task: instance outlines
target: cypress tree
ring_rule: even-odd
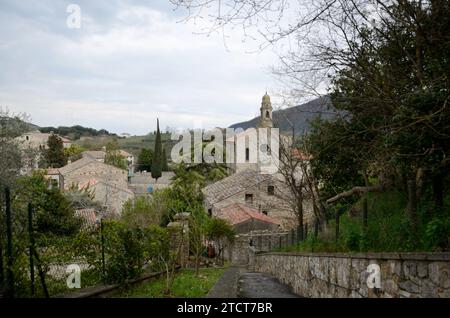
[[[157,119],[157,127],[155,143],[154,155],[151,168],[151,177],[157,180],[162,174],[162,149],[161,136],[159,126],[159,119]]]

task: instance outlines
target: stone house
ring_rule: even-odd
[[[122,210],[124,203],[129,200],[134,198],[134,192],[127,188],[119,186],[113,183],[109,183],[103,180],[94,178],[78,185],[80,189],[89,189],[93,193],[95,197],[95,201],[99,202],[109,213],[116,214],[120,214]]]
[[[39,131],[32,131],[24,134],[19,137],[18,136],[18,140],[23,146],[23,147],[35,149],[40,150],[47,149],[47,144],[49,137],[53,134],[49,133],[42,133]],[[60,136],[57,136],[62,139],[64,148],[69,148],[72,144],[70,140],[64,137]]]
[[[264,231],[262,230],[274,231],[278,230],[280,226],[277,222],[270,217],[262,213],[256,209],[249,206],[245,204],[239,203],[233,203],[219,210],[215,217],[225,220],[232,225],[234,229],[237,234],[241,234],[248,233],[254,231]]]
[[[213,216],[217,216],[221,210],[232,204],[237,203],[244,204],[271,218],[283,228],[288,229],[295,227],[297,223],[296,216],[293,214],[289,203],[283,200],[277,195],[279,191],[288,191],[285,186],[279,175],[260,174],[256,171],[251,169],[247,169],[220,180],[202,189],[204,197],[204,206],[209,215]]]
[[[22,158],[25,164],[20,174],[26,174],[30,172],[39,168],[40,159],[42,154],[44,150],[48,149],[48,139],[53,134],[49,133],[42,133],[37,130],[28,132],[16,138],[20,147],[22,151]],[[69,148],[72,144],[70,140],[64,137],[58,136],[62,139],[64,148]]]
[[[135,194],[150,194],[156,190],[161,190],[166,188],[171,185],[172,179],[175,175],[175,173],[171,171],[163,171],[161,177],[157,180],[151,177],[151,172],[138,172],[134,174],[130,177],[129,184],[129,188],[132,189]]]
[[[108,212],[116,214],[121,213],[123,204],[128,200],[134,198],[134,193],[128,188],[128,171],[88,158],[83,158],[61,168],[49,170],[48,177],[55,180],[58,180],[60,188],[67,190],[72,187],[76,187],[80,189],[84,189],[88,188],[94,192],[95,197],[95,201],[99,202]]]

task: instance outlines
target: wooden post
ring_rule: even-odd
[[[336,210],[335,217],[335,224],[336,222],[335,229],[335,236],[336,250],[337,248],[339,237],[339,226],[340,218],[340,214],[339,210]]]
[[[103,229],[104,231],[103,218],[101,218],[100,221],[101,239],[101,248],[102,266],[102,271],[103,281],[105,285],[106,283],[106,272],[105,255],[105,251],[104,236]]]
[[[6,293],[7,297],[14,298],[14,280],[12,268],[13,267],[12,238],[12,225],[11,206],[10,189],[7,187],[5,190],[6,212],[6,228],[7,240],[6,259],[7,263],[6,272],[6,280],[7,286]]]
[[[363,211],[362,215],[363,219],[363,227],[364,231],[366,231],[368,226],[368,202],[367,198],[364,198],[363,201]]]
[[[34,256],[37,262],[38,273],[40,278],[42,289],[43,287],[44,294],[46,298],[49,298],[49,294],[46,283],[45,278],[45,273],[42,268],[42,264],[38,254],[36,250],[34,248]]]
[[[416,181],[414,177],[413,177],[408,180],[407,186],[408,184],[408,211],[411,227],[411,228],[413,235],[413,241],[415,245],[417,238],[417,228],[418,224],[417,219],[417,207],[416,186]]]
[[[318,237],[319,227],[319,223],[318,219],[315,219],[314,224],[314,237],[316,238]]]
[[[31,295],[34,296],[35,294],[35,284],[34,263],[34,253],[35,245],[33,229],[33,223],[32,218],[33,212],[33,208],[31,203],[29,203],[28,206],[28,221],[29,243],[29,255],[30,277],[31,282],[30,286],[31,290]]]

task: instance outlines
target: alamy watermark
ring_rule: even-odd
[[[77,289],[81,288],[81,269],[79,265],[75,264],[72,264],[66,267],[66,274],[69,274],[68,278],[67,276],[66,284],[69,289],[72,289],[77,288]]]
[[[375,263],[371,263],[373,264],[369,264],[366,270],[367,274],[368,272],[369,274],[366,281],[368,289],[375,289],[373,288],[380,289],[381,287],[381,275],[380,266]]]
[[[67,6],[66,11],[69,15],[66,20],[66,24],[69,29],[80,29],[81,27],[81,7],[77,4],[71,4]]]

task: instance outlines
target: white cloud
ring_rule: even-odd
[[[252,117],[257,113],[261,97],[266,89],[276,91],[276,85],[267,68],[276,62],[276,56],[268,50],[258,54],[245,53],[253,48],[242,44],[239,34],[230,37],[227,43],[228,51],[219,35],[206,36],[192,34],[202,26],[177,22],[179,18],[169,10],[164,10],[159,6],[130,6],[127,1],[100,2],[100,8],[89,3],[81,4],[83,18],[81,30],[70,30],[65,27],[64,5],[55,6],[49,2],[45,2],[36,13],[32,7],[18,7],[12,2],[0,9],[0,24],[7,23],[7,27],[0,29],[0,94],[0,105],[7,106],[13,111],[24,111],[30,114],[36,124],[48,126],[78,124],[120,132],[142,134],[155,129],[156,116],[160,118],[161,126],[184,127],[193,127],[194,123],[200,121],[207,127],[226,126]]]

